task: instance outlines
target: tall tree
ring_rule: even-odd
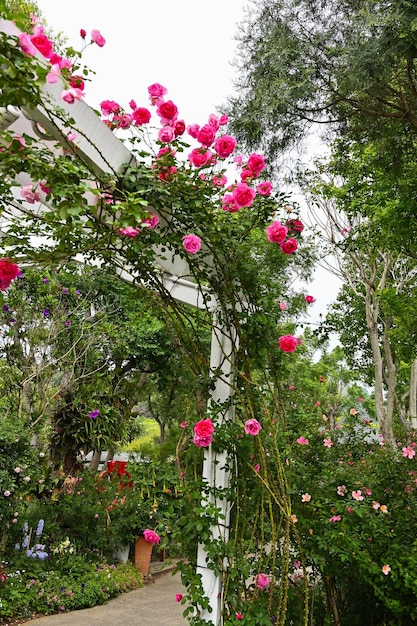
[[[261,148],[271,157],[276,157],[281,150],[294,144],[307,133],[313,123],[325,124],[329,130],[339,133],[354,132],[362,137],[383,134],[385,125],[395,121],[398,135],[408,128],[417,131],[417,5],[413,0],[269,0],[252,0],[237,37],[239,43],[237,65],[239,70],[236,85],[236,94],[229,102],[233,128],[238,137],[246,146]]]

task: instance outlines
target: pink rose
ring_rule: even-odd
[[[192,124],[187,127],[187,131],[189,135],[196,139],[197,138],[200,127],[198,124]]]
[[[21,195],[24,199],[24,200],[30,204],[34,204],[36,202],[40,201],[40,196],[39,192],[35,189],[34,188],[32,184],[24,185],[21,189]]]
[[[191,254],[195,254],[196,253],[200,250],[201,246],[201,239],[199,236],[192,234],[188,234],[190,235],[185,235],[183,238],[183,246],[186,251]]]
[[[151,118],[151,114],[149,110],[145,108],[141,107],[138,108],[137,108],[133,111],[132,115],[135,125],[141,125],[149,122]]]
[[[279,337],[279,345],[280,349],[286,352],[290,353],[295,351],[298,344],[298,339],[295,337],[291,335],[287,335]]]
[[[178,114],[178,110],[176,105],[170,100],[166,101],[160,100],[157,106],[157,112],[160,117],[165,120],[170,121],[175,121]]]
[[[310,295],[306,295],[305,297],[305,301],[309,304],[313,303],[317,300],[312,296]]]
[[[50,58],[53,53],[53,45],[51,41],[42,33],[38,35],[34,35],[30,38],[32,43],[42,55],[46,58]]]
[[[143,532],[144,539],[150,543],[155,544],[159,543],[160,539],[160,537],[153,531],[149,529],[145,529]]]
[[[108,100],[104,100],[100,104],[101,111],[103,115],[109,115],[112,113],[116,113],[120,110],[120,106],[117,102]]]
[[[95,43],[100,47],[104,46],[106,42],[105,38],[102,36],[99,30],[95,29],[91,31],[91,40]]]
[[[297,250],[298,246],[297,241],[293,238],[291,238],[286,241],[280,244],[280,250],[286,254],[291,254],[295,252]]]
[[[266,228],[267,237],[269,242],[280,244],[285,241],[288,231],[287,227],[280,222],[276,220]]]
[[[254,436],[258,435],[262,427],[260,423],[255,419],[250,419],[245,422],[244,427],[245,433]]]
[[[291,219],[286,222],[286,226],[287,225],[290,232],[296,233],[300,233],[304,230],[304,226],[302,222],[300,220],[296,219]]]
[[[183,598],[183,594],[179,593],[178,592],[175,596],[176,603],[177,602],[181,602],[182,598]]]
[[[270,196],[272,189],[272,183],[269,181],[263,181],[257,185],[257,190],[258,194],[266,196]]]
[[[140,233],[140,229],[129,226],[118,230],[119,234],[133,238],[134,238]]]
[[[212,182],[214,187],[223,187],[226,185],[227,181],[227,177],[224,174],[219,177],[220,176],[213,176]]]
[[[234,189],[232,193],[233,199],[234,197],[235,202],[238,207],[247,207],[251,206],[256,195],[256,192],[245,183],[239,183]]]
[[[248,158],[247,167],[252,173],[253,177],[255,177],[259,175],[261,171],[265,168],[265,161],[262,155],[256,153],[252,153]]]
[[[214,433],[214,427],[210,418],[206,418],[208,419],[201,420],[195,424],[194,429],[194,433],[199,436],[201,437],[210,436]]]
[[[229,135],[223,135],[216,140],[214,144],[214,149],[220,158],[226,158],[230,156],[233,152],[236,147],[237,143],[233,137]]]
[[[303,436],[301,436],[296,440],[297,444],[302,445],[309,445],[309,440]]]
[[[175,131],[173,127],[169,126],[164,126],[159,130],[158,135],[158,140],[164,143],[169,143],[173,141],[175,137]]]
[[[37,52],[37,49],[33,44],[29,35],[22,33],[19,36],[19,45],[22,50],[26,55],[31,56],[36,56]]]
[[[211,146],[214,141],[215,137],[215,129],[208,124],[201,127],[199,131],[196,139],[202,144],[207,147]]]
[[[234,197],[230,194],[225,194],[223,198],[222,199],[222,209],[229,212],[233,213],[238,211],[240,207],[236,204]]]
[[[152,99],[153,98],[159,98],[166,94],[167,93],[167,89],[160,84],[158,83],[154,83],[148,87],[148,92]]]
[[[174,128],[174,132],[176,137],[181,136],[185,131],[185,123],[183,120],[179,120],[175,122]]]
[[[71,87],[76,87],[82,90],[84,89],[85,85],[84,81],[81,76],[76,75],[72,75],[74,76],[71,76],[71,83],[70,81]]]
[[[199,447],[207,447],[212,443],[212,439],[213,439],[211,435],[204,436],[200,436],[196,434],[194,434],[193,439],[193,443]]]
[[[210,150],[206,150],[202,148],[197,148],[192,150],[192,152],[187,156],[194,167],[202,167],[206,165],[209,165],[212,161],[213,154]]]
[[[84,29],[80,29],[80,37],[84,39],[85,38],[87,33],[86,32]]]
[[[149,217],[145,218],[142,222],[143,227],[150,229],[154,229],[159,223],[160,219],[157,215],[151,212]]]
[[[263,589],[268,587],[270,583],[270,579],[267,575],[263,573],[259,573],[257,577],[257,582],[256,582],[258,589],[262,590]]]
[[[84,94],[83,93],[80,89],[71,87],[71,88],[62,91],[61,94],[61,98],[66,102],[72,104],[76,100],[81,100]]]
[[[117,128],[123,129],[127,129],[131,126],[132,122],[132,116],[129,114],[124,114],[122,115],[115,115],[113,121],[116,124]]]

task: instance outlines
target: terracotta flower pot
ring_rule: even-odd
[[[153,546],[153,544],[145,540],[144,537],[138,537],[135,541],[135,565],[145,577],[148,575]]]

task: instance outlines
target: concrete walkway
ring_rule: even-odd
[[[143,588],[129,592],[109,601],[104,605],[45,617],[35,618],[29,622],[35,626],[114,626],[118,624],[122,626],[185,626],[189,622],[181,615],[186,607],[175,601],[175,594],[184,592],[179,572],[173,576],[172,567],[164,569],[156,563],[151,565],[151,576]]]

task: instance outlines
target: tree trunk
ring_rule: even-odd
[[[101,450],[94,450],[93,453],[90,468],[93,471],[97,471],[99,467],[101,456]]]

